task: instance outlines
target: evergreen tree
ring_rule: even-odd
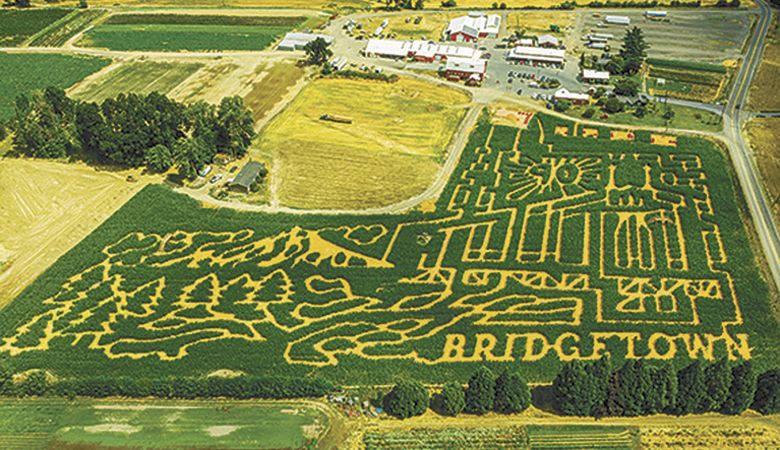
[[[731,370],[725,360],[719,360],[705,368],[705,376],[707,391],[707,396],[704,407],[705,411],[719,411],[728,398],[733,379]]]
[[[677,415],[683,415],[693,413],[701,413],[705,411],[708,402],[707,387],[704,371],[700,362],[696,360],[688,366],[682,369],[678,373],[678,392],[676,402],[670,411]]]
[[[740,414],[749,408],[755,396],[757,380],[750,361],[747,361],[732,368],[732,380],[726,400],[721,405],[720,411],[726,414],[736,415]]]
[[[648,45],[645,41],[641,28],[634,26],[626,34],[619,55],[623,58],[624,62],[623,73],[629,75],[636,74],[641,68],[646,58],[647,54]]]
[[[0,396],[5,396],[10,395],[14,393],[13,376],[13,370],[7,358],[3,357],[0,357]]]
[[[384,398],[384,408],[390,414],[399,418],[403,419],[422,414],[426,411],[429,405],[429,396],[425,387],[418,382],[399,382]]]
[[[317,38],[303,46],[307,58],[307,62],[312,65],[323,65],[328,61],[333,54],[329,47],[331,45],[322,38]]]
[[[651,385],[645,408],[646,414],[653,414],[667,411],[676,401],[678,386],[678,380],[676,371],[671,364],[665,364],[660,367],[650,367],[650,375]]]
[[[643,360],[629,360],[617,371],[619,391],[619,401],[622,411],[622,415],[629,416],[639,416],[647,413],[649,402],[650,404],[651,391],[653,387],[650,369],[646,365]]]
[[[780,412],[780,369],[772,369],[758,376],[755,396],[752,408],[762,414],[775,414]]]
[[[451,416],[455,416],[461,413],[465,407],[465,395],[462,386],[456,383],[451,382],[445,384],[441,392],[437,397],[437,410],[445,415]]]
[[[505,371],[496,379],[495,390],[494,411],[501,413],[508,414],[516,413],[524,411],[530,406],[531,398],[531,394],[525,379],[516,371]]]
[[[495,384],[496,380],[495,376],[491,370],[483,366],[473,373],[470,379],[465,393],[466,411],[473,414],[477,414],[481,415],[493,410],[495,395]]]
[[[147,165],[153,170],[157,172],[166,172],[173,164],[173,157],[169,148],[162,144],[158,144],[147,151],[145,156]]]
[[[588,388],[588,394],[591,405],[589,415],[596,416],[604,412],[604,407],[606,402],[611,372],[609,357],[603,356],[598,360],[587,364],[585,368],[588,378],[589,383]]]
[[[553,392],[556,408],[561,414],[577,416],[589,416],[594,408],[594,403],[590,393],[590,382],[585,363],[576,359],[575,361],[565,362],[553,382]]]

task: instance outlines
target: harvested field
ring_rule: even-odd
[[[46,9],[22,10],[0,10],[0,47],[12,47],[21,45],[29,38],[33,36],[53,23],[61,19],[69,14],[72,10],[57,8],[48,8]]]
[[[107,10],[97,9],[80,9],[73,12],[54,23],[32,37],[28,43],[28,46],[35,47],[58,47],[63,45],[71,38],[88,27],[107,14]]]
[[[573,11],[524,11],[522,12],[512,12],[508,14],[506,20],[507,32],[511,34],[516,31],[523,31],[529,35],[537,35],[550,34],[561,38],[567,35],[566,30],[574,26],[575,14]],[[560,27],[561,32],[553,32],[549,29],[551,25],[556,25]]]
[[[300,208],[356,208],[391,204],[423,191],[432,182],[448,144],[464,114],[468,97],[460,91],[411,79],[402,79],[396,83],[363,80],[321,79],[309,84],[283,112],[272,120],[262,134],[259,146],[260,153],[270,154],[281,171],[279,175],[280,183],[279,199],[283,205]],[[353,123],[345,124],[320,120],[323,114],[350,117]]]
[[[399,15],[385,16],[378,16],[358,21],[363,25],[362,34],[367,36],[372,34],[386,18],[388,21],[388,25],[385,29],[384,35],[386,36],[395,33],[397,39],[426,39],[439,40],[442,36],[450,20],[464,14],[461,12],[435,12],[437,13],[416,14],[412,13]]]
[[[177,63],[142,61],[117,62],[102,72],[75,87],[69,94],[78,99],[99,102],[109,98],[113,98],[122,93],[129,93],[146,94],[151,92],[168,93],[202,67],[202,64],[194,63]]]
[[[86,32],[78,45],[84,47],[93,47],[124,51],[199,51],[222,50],[263,50],[287,32],[307,21],[306,17],[266,16],[236,16],[214,15],[172,14],[150,14],[120,14],[111,16],[107,21]]]
[[[0,223],[0,307],[4,305],[19,293],[64,253],[81,240],[121,206],[124,202],[141,189],[144,183],[127,183],[121,174],[102,173],[81,165],[35,160],[7,159],[0,159],[0,214],[4,218]]]
[[[233,7],[248,8],[252,7],[263,8],[285,8],[312,9],[331,10],[344,8],[357,9],[361,9],[370,6],[374,6],[374,2],[367,0],[224,0],[187,0],[187,7]],[[167,6],[176,7],[182,4],[180,0],[121,0],[122,6]],[[118,3],[114,0],[95,0],[90,3],[91,5],[112,6]]]
[[[248,107],[252,109],[256,124],[268,118],[268,113],[286,97],[294,86],[302,79],[305,74],[304,70],[294,62],[280,61],[264,66],[257,79],[252,85],[251,91],[247,93],[244,99]]]
[[[777,220],[780,221],[780,175],[780,148],[778,144],[780,140],[780,118],[774,117],[752,118],[746,127],[748,140],[755,156],[767,196],[773,206],[773,211]]]
[[[664,427],[641,427],[640,432],[640,444],[642,449],[655,450],[679,449],[694,450],[727,449],[765,449],[780,448],[780,434],[777,430],[759,426],[721,426],[701,427],[668,426]]]
[[[752,109],[759,111],[780,111],[780,96],[776,93],[780,92],[780,20],[777,15],[774,15],[766,40],[766,45],[764,50],[763,57],[759,70],[754,79],[751,86],[749,101]]]
[[[0,68],[13,67],[13,70],[4,71],[3,75],[0,79],[0,119],[8,119],[13,113],[13,105],[17,96],[50,86],[66,89],[109,64],[110,60],[106,59],[89,57],[77,57],[64,55],[24,54],[10,54],[0,52]]]
[[[254,213],[203,207],[197,201],[158,185],[145,188],[0,312],[0,350],[18,372],[39,368],[60,377],[91,375],[199,375],[221,370],[273,376],[321,376],[345,385],[391,383],[399,379],[464,382],[482,364],[497,372],[521,364],[528,381],[548,381],[559,369],[561,359],[594,359],[608,351],[615,367],[630,357],[682,365],[694,360],[751,360],[758,371],[775,364],[780,334],[771,306],[773,299],[760,275],[736,196],[736,183],[725,153],[710,141],[680,135],[675,149],[650,143],[653,133],[637,130],[634,141],[609,140],[609,127],[599,127],[599,138],[581,138],[571,122],[538,112],[525,129],[495,125],[488,114],[481,116],[446,187],[430,211],[380,215]],[[319,170],[330,174],[342,168],[323,160]],[[329,148],[308,147],[309,153],[333,153]],[[554,134],[555,127],[569,127],[568,137]]]

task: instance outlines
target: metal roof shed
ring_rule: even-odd
[[[255,181],[264,167],[261,163],[254,161],[250,161],[245,164],[230,184],[229,188],[239,188],[244,189],[248,194],[252,185]]]

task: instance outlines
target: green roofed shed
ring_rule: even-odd
[[[256,180],[264,168],[262,163],[254,161],[248,161],[242,168],[231,183],[229,187],[232,189],[242,189],[248,193],[252,185]]]

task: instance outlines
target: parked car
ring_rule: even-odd
[[[209,165],[204,166],[198,174],[198,175],[202,177],[206,177],[212,170],[212,167]]]
[[[216,174],[218,175],[214,175],[210,180],[210,183],[213,184],[217,182],[222,179],[223,175],[221,174]]]

